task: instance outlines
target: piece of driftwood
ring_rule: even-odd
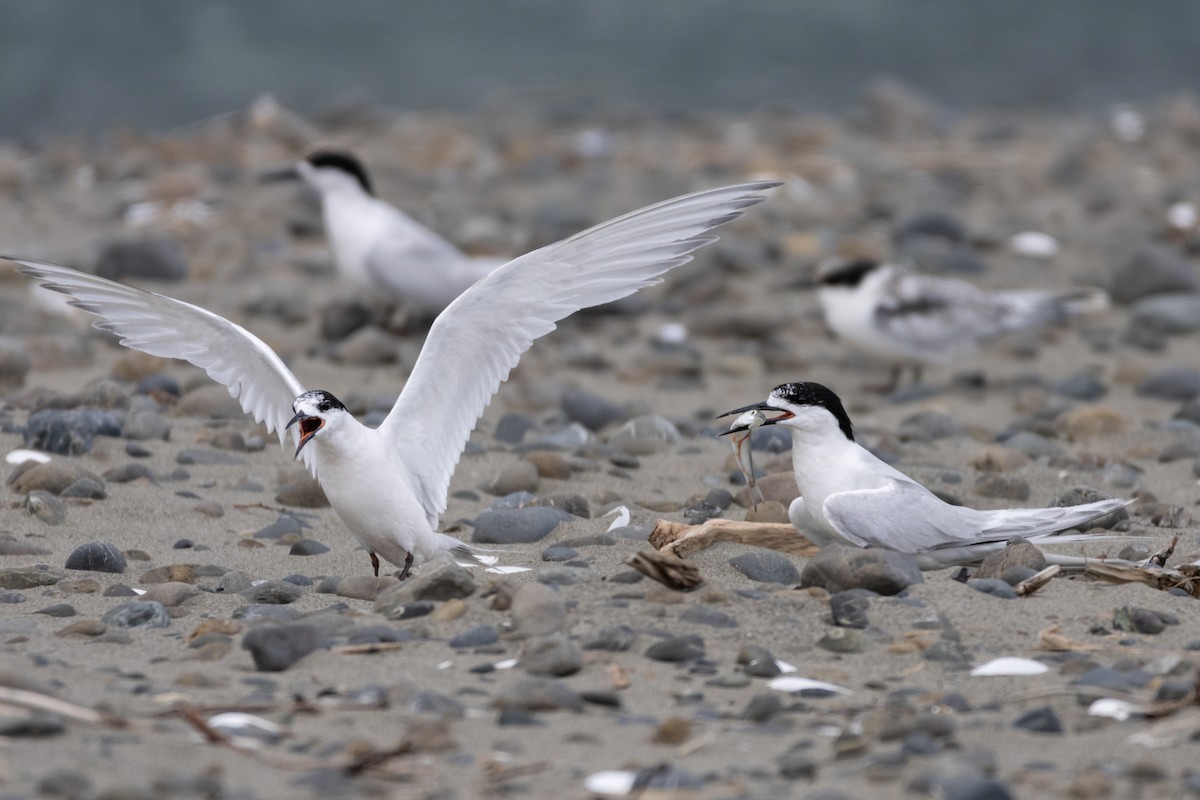
[[[1088,562],[1083,573],[1090,577],[1117,583],[1140,582],[1157,589],[1167,591],[1179,587],[1194,597],[1200,598],[1200,564],[1184,564],[1177,567],[1166,567],[1165,563],[1173,553],[1179,537],[1175,535],[1164,549],[1145,560],[1136,564],[1113,560]]]
[[[672,589],[679,591],[687,591],[702,583],[703,579],[697,567],[668,552],[642,551],[628,558],[625,563],[650,578]]]
[[[722,542],[732,542],[757,546],[804,557],[813,557],[820,549],[808,540],[790,523],[762,523],[713,518],[699,525],[693,525],[667,520],[659,520],[648,538],[649,543],[659,551],[682,558]]]
[[[1051,565],[1020,582],[1014,586],[1014,590],[1017,595],[1022,597],[1031,595],[1051,581],[1062,569],[1059,565]]]

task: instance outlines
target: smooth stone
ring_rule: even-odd
[[[158,602],[169,608],[178,606],[191,597],[200,592],[191,584],[173,581],[157,584],[149,588],[141,598],[142,600]]]
[[[18,592],[12,591],[0,591],[0,604],[17,604],[25,602],[27,600],[26,596]]]
[[[569,586],[598,580],[600,576],[588,566],[577,566],[573,564],[565,564],[561,566],[543,568],[537,571],[536,576],[537,581],[544,584],[562,586]]]
[[[672,637],[663,639],[654,643],[645,651],[644,655],[653,660],[671,663],[676,663],[694,660],[704,656],[705,652],[703,639],[699,636],[691,635],[692,636]]]
[[[566,636],[558,635],[529,642],[520,655],[518,666],[531,675],[546,675],[554,677],[564,677],[580,671],[583,665],[582,654],[578,647]]]
[[[608,442],[633,456],[648,455],[659,451],[665,447],[678,443],[681,438],[678,428],[664,417],[656,415],[642,415],[629,420],[614,431]]]
[[[240,432],[231,430],[223,430],[215,433],[209,442],[210,446],[218,450],[240,452],[245,452],[247,449],[245,440]]]
[[[624,420],[628,413],[624,405],[576,387],[567,387],[562,394],[561,407],[569,419],[583,425],[590,430],[597,431]]]
[[[572,470],[569,462],[560,453],[548,451],[532,451],[523,454],[522,459],[534,465],[539,477],[560,480],[565,480],[570,478]]]
[[[1200,370],[1189,367],[1172,367],[1153,373],[1140,381],[1135,388],[1135,393],[1140,396],[1164,400],[1187,401],[1200,396]]]
[[[78,479],[60,493],[60,497],[104,500],[107,496],[103,483],[96,479],[84,476]]]
[[[1197,277],[1190,261],[1172,247],[1153,243],[1142,243],[1126,261],[1118,266],[1111,275],[1108,288],[1114,300],[1122,304],[1128,304],[1149,296],[1176,293],[1196,293],[1198,286]]]
[[[178,582],[192,584],[197,580],[198,574],[196,568],[189,564],[173,564],[150,569],[142,573],[137,580],[144,584],[155,584],[167,582]]]
[[[1005,599],[1016,599],[1018,595],[1010,584],[998,578],[971,579],[967,585],[971,588],[982,593]]]
[[[126,417],[122,432],[124,439],[131,440],[127,445],[127,452],[130,445],[135,441],[165,441],[169,439],[172,428],[170,420],[155,411],[145,410],[131,411]]]
[[[25,590],[43,586],[51,586],[64,579],[65,574],[31,568],[19,568],[0,569],[0,589],[15,590]]]
[[[515,412],[508,412],[499,419],[493,432],[493,438],[503,443],[513,445],[519,444],[528,432],[536,427],[534,422],[526,415]]]
[[[793,585],[800,582],[801,574],[790,559],[782,554],[764,550],[755,552],[744,553],[729,559],[729,563],[739,572],[752,581]]]
[[[99,542],[91,542],[78,547],[71,553],[66,562],[65,568],[73,570],[86,570],[118,574],[123,573],[127,565],[125,557],[117,547],[109,543]]]
[[[1175,413],[1172,418],[1176,420],[1186,420],[1200,426],[1200,397],[1195,397],[1185,402]]]
[[[525,460],[517,460],[504,466],[482,489],[493,496],[504,496],[517,492],[536,492],[540,484],[538,469],[533,463]]]
[[[319,482],[313,478],[306,478],[280,487],[275,496],[275,502],[285,506],[303,508],[323,508],[331,506]]]
[[[165,627],[170,625],[170,617],[166,608],[162,603],[150,601],[137,600],[124,603],[111,609],[102,616],[100,621],[110,627],[122,629],[149,628]]]
[[[293,544],[289,551],[289,555],[300,556],[312,556],[319,555],[330,552],[330,548],[317,540],[309,539],[301,539]]]
[[[71,624],[56,632],[56,637],[65,638],[71,636],[84,636],[95,637],[100,636],[107,632],[107,626],[99,620],[89,619],[85,619]]]
[[[76,616],[77,612],[75,608],[71,605],[66,603],[58,603],[38,610],[33,613],[42,614],[56,618],[66,618]]]
[[[1015,567],[1024,567],[1037,572],[1047,566],[1046,558],[1039,548],[1023,540],[1009,542],[1003,550],[987,555],[973,575],[974,579],[998,578],[1009,570]]]
[[[870,598],[874,594],[863,589],[852,589],[832,594],[829,599],[834,624],[845,628],[866,629],[869,623],[867,614],[870,604]]]
[[[549,535],[562,522],[575,519],[574,515],[555,508],[532,506],[521,508],[506,508],[484,511],[476,518],[472,542],[484,544],[513,544],[537,542]]]
[[[338,580],[332,592],[342,597],[369,601],[373,601],[384,591],[400,584],[399,580],[393,576],[374,577],[363,575],[355,575]],[[322,592],[326,583],[322,582],[315,591]]]
[[[1159,294],[1138,300],[1130,309],[1130,325],[1142,328],[1147,328],[1157,333],[1170,336],[1192,333],[1200,330],[1200,294]]]
[[[1112,623],[1115,630],[1155,635],[1160,633],[1169,625],[1177,625],[1179,620],[1171,614],[1134,606],[1123,606],[1115,609]]]
[[[625,652],[631,649],[637,635],[631,627],[622,624],[620,625],[602,627],[584,641],[582,646],[584,650],[597,650],[611,652]]]
[[[568,494],[561,494],[538,498],[530,505],[542,507],[548,507],[555,508],[568,513],[577,518],[586,519],[590,518],[590,507],[587,499],[580,495]]]
[[[510,608],[511,627],[506,633],[506,638],[524,638],[548,635],[562,629],[567,622],[567,609],[560,593],[544,583],[530,582],[521,585],[512,596]]]
[[[68,513],[66,504],[49,492],[41,490],[35,490],[28,494],[23,505],[31,514],[45,524],[52,526],[57,526],[66,522]],[[11,555],[32,554],[37,553],[22,553],[12,552]]]
[[[381,593],[375,603],[375,611],[389,618],[402,611],[406,605],[418,601],[430,601],[441,602],[469,597],[477,589],[472,571],[453,563],[442,563],[435,567],[421,571]]]
[[[552,546],[542,551],[541,555],[542,561],[553,562],[564,562],[576,559],[579,555],[578,551],[568,547],[556,546]]]
[[[253,534],[254,539],[276,540],[289,535],[301,536],[305,527],[297,517],[285,514],[280,516],[276,521],[260,529]]]
[[[76,594],[88,594],[98,592],[101,587],[98,581],[90,578],[81,578],[79,579],[65,579],[55,584],[56,589],[65,593]]]
[[[53,495],[57,495],[83,477],[88,477],[100,482],[99,477],[77,465],[67,463],[60,460],[54,460],[44,463],[36,464],[16,472],[8,479],[16,494],[28,494],[34,491],[44,491]]]
[[[0,534],[0,556],[25,556],[46,555],[50,553],[49,550],[27,542],[20,541],[8,534]]]
[[[532,712],[562,710],[583,711],[583,698],[575,691],[557,679],[528,676],[520,678],[498,692],[493,702],[495,707],[502,710],[514,709]]]
[[[733,617],[706,605],[692,605],[679,616],[681,621],[709,626],[710,627],[730,629],[739,627],[739,622]]]
[[[821,636],[815,643],[819,647],[832,653],[846,654],[862,652],[866,646],[866,641],[861,631],[851,628],[833,628]]]
[[[301,622],[272,625],[268,624],[259,625],[247,632],[243,638],[242,647],[250,652],[257,670],[264,672],[277,672],[286,670],[310,653],[327,645],[326,635],[315,625]]]
[[[194,448],[187,448],[178,452],[176,456],[176,463],[183,465],[210,465],[241,466],[247,464],[246,459],[217,450]]]
[[[141,479],[154,480],[153,472],[145,463],[130,462],[108,470],[103,473],[101,477],[106,481],[110,483],[122,484]]]
[[[499,629],[494,625],[484,624],[469,629],[452,637],[448,642],[449,647],[459,649],[476,648],[496,644],[500,639]]]
[[[250,603],[272,605],[284,605],[292,603],[299,599],[303,594],[302,588],[291,583],[280,580],[273,580],[252,586],[240,592]]]
[[[951,416],[943,412],[933,411],[924,411],[910,416],[901,422],[897,430],[897,436],[903,441],[930,441],[961,436],[966,434],[966,428]]]
[[[1048,706],[1043,706],[1028,711],[1020,715],[1013,723],[1013,727],[1034,733],[1051,734],[1061,734],[1065,731],[1061,720],[1052,707]]]
[[[74,456],[82,455],[91,451],[96,435],[119,437],[123,434],[121,421],[112,413],[92,408],[79,410],[45,409],[34,413],[27,420],[23,434],[24,447],[51,453]]]
[[[133,279],[144,279],[158,281],[184,281],[188,276],[188,261],[181,246],[172,239],[162,234],[155,234],[142,238],[121,238],[107,242],[101,246],[92,270],[97,275],[110,280]]]
[[[744,645],[739,652],[736,659],[746,676],[772,679],[782,674],[782,670],[773,654],[766,648],[759,645]]]
[[[924,581],[915,556],[875,548],[865,549],[833,544],[825,547],[805,564],[801,572],[799,584],[803,587],[818,586],[833,594],[850,589],[859,588],[867,589],[881,595],[896,595],[909,586]]]

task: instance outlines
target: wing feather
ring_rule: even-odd
[[[449,482],[469,435],[493,394],[535,339],[555,329],[557,322],[578,310],[618,299],[661,281],[662,274],[689,261],[694,250],[717,239],[710,231],[741,216],[744,210],[766,199],[764,191],[779,184],[768,181],[725,187],[676,198],[627,214],[515,259],[484,277],[450,304],[435,321],[404,390],[380,429],[405,454],[404,463],[433,526],[446,507]]]
[[[283,445],[293,399],[306,390],[282,361],[262,340],[238,325],[198,306],[50,263],[11,256],[0,257],[21,265],[17,270],[37,280],[45,288],[71,296],[71,304],[102,319],[93,326],[116,334],[121,345],[157,356],[184,360],[204,370],[212,379],[224,385],[245,411],[278,435]]]

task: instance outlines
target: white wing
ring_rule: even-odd
[[[1013,305],[1005,298],[989,294],[961,281],[934,277],[897,268],[874,314],[877,325],[890,336],[925,350],[956,349],[998,336],[1010,329],[1014,311]]]
[[[468,437],[493,394],[534,340],[554,329],[556,322],[580,309],[616,300],[662,280],[659,275],[690,260],[690,252],[717,239],[709,231],[742,215],[746,209],[766,199],[762,192],[778,184],[774,182],[759,182],[706,191],[673,199],[628,214],[513,260],[473,285],[438,315],[403,391],[380,429],[404,455],[403,459],[432,526],[446,508],[448,484]]]
[[[53,264],[10,256],[0,257],[21,264],[19,271],[39,281],[46,288],[72,297],[71,305],[103,318],[93,326],[117,334],[122,345],[160,357],[183,359],[205,370],[210,377],[225,386],[246,412],[278,434],[283,444],[286,425],[292,414],[291,402],[306,390],[281,360],[263,341],[238,325],[195,305]]]
[[[983,513],[972,509],[949,505],[918,483],[907,480],[889,479],[884,487],[876,489],[841,492],[827,497],[822,508],[825,518],[845,539],[863,547],[877,547],[913,554],[941,547],[979,541],[985,521]],[[995,536],[1002,541],[1013,534],[1005,532]]]

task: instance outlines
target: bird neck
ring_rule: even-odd
[[[803,494],[807,494],[803,487],[823,480],[828,474],[829,468],[851,455],[859,446],[847,437],[838,427],[831,425],[822,425],[817,427],[806,428],[790,427],[792,439],[792,462],[796,480]]]

